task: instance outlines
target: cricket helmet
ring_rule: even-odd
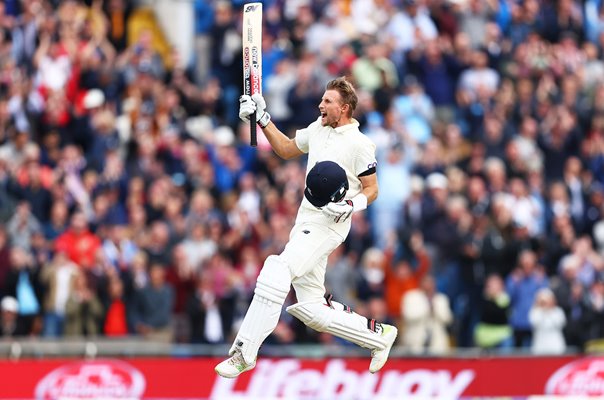
[[[322,207],[331,202],[337,202],[342,201],[349,188],[349,184],[345,170],[335,162],[331,161],[322,161],[316,163],[309,172],[306,178],[306,186],[304,193],[307,200],[316,207]]]

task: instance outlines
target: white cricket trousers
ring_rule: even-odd
[[[344,240],[342,236],[326,226],[313,223],[305,223],[294,226],[290,235],[290,240],[283,251],[279,256],[290,268],[292,279],[292,285],[295,291],[298,302],[315,301],[322,301],[325,293],[325,276],[328,257]]]
[[[339,234],[323,225],[308,222],[295,225],[290,234],[290,239],[281,255],[268,257],[258,277],[252,301],[229,353],[234,354],[235,350],[239,349],[248,364],[253,363],[257,355],[260,346],[266,338],[276,327],[281,313],[283,304],[290,290],[290,285],[293,285],[299,303],[305,302],[322,303],[325,290],[324,281],[328,256],[332,253],[335,248],[343,242],[344,238]]]

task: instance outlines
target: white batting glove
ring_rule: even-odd
[[[342,223],[346,221],[351,215],[353,211],[353,202],[350,200],[345,200],[335,203],[329,203],[322,208],[323,213],[330,219],[337,223]]]
[[[268,124],[270,122],[271,118],[270,114],[266,110],[266,103],[264,97],[259,93],[254,93],[251,98],[256,105],[256,114],[257,122],[261,128],[265,128]]]
[[[258,109],[256,104],[249,95],[242,95],[239,99],[240,104],[239,113],[239,118],[244,122],[249,122],[250,118],[250,115],[254,113]]]
[[[247,95],[242,95],[239,99],[240,105],[239,112],[239,116],[242,121],[249,123],[250,115],[256,112],[256,121],[263,129],[267,126],[271,119],[270,114],[266,110],[266,103],[262,95],[258,93],[251,96]]]

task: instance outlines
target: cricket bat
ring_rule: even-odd
[[[243,55],[243,93],[251,96],[252,94],[261,93],[262,71],[262,3],[256,2],[244,4],[243,9],[242,45]],[[250,129],[251,133],[250,142],[250,146],[257,146],[257,135],[256,112],[250,116]]]

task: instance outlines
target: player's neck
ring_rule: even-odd
[[[332,124],[331,127],[335,129],[336,128],[344,126],[352,123],[353,122],[352,118],[346,118],[342,117],[337,121]]]

